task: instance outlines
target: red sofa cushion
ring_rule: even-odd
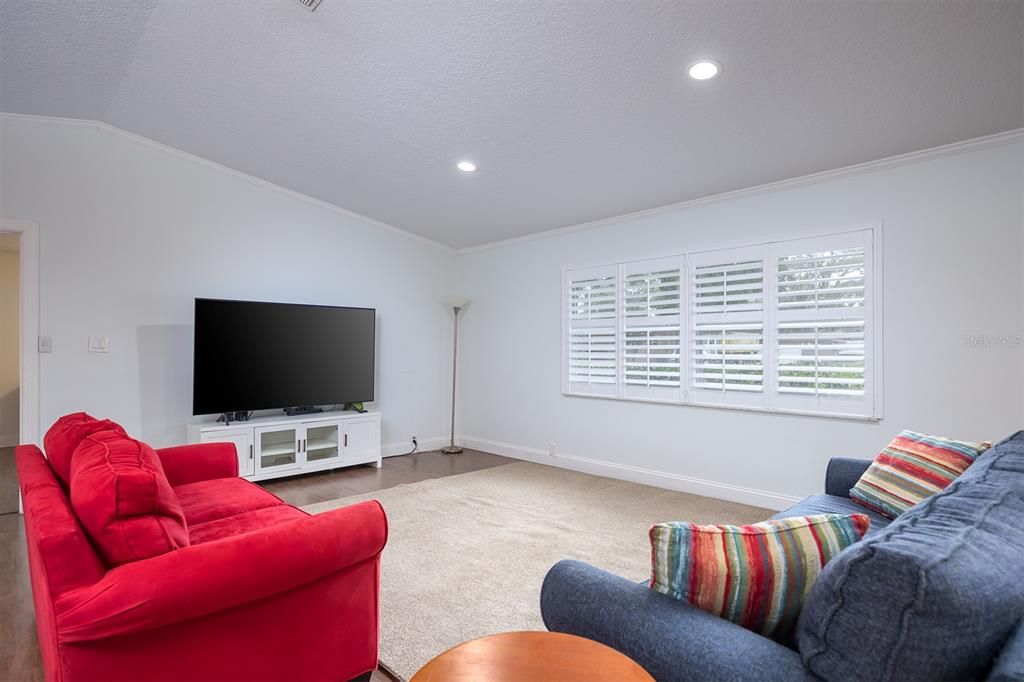
[[[189,533],[191,545],[196,545],[262,529],[309,516],[306,512],[287,504],[279,504],[274,506],[267,507],[224,518],[217,519],[196,525],[189,525]]]
[[[47,459],[51,467],[66,487],[70,485],[72,455],[84,438],[90,434],[102,431],[111,430],[127,436],[123,428],[118,424],[108,419],[100,420],[84,412],[78,412],[66,415],[57,420],[44,436],[44,447]]]
[[[240,478],[221,478],[175,486],[174,491],[184,512],[187,523],[191,526],[248,512],[255,510],[285,504],[280,498],[252,483]]]
[[[108,565],[115,566],[156,556],[189,545],[188,532],[182,508],[162,469],[158,456],[152,448],[117,431],[107,430],[93,433],[82,440],[72,457],[70,494],[72,507],[80,522]]]

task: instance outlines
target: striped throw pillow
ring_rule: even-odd
[[[650,529],[653,568],[650,588],[683,601],[767,636],[784,641],[790,638],[804,601],[821,570],[831,558],[863,537],[870,524],[868,516],[824,514],[773,520],[745,526],[719,525],[701,525],[679,522],[657,524]]]
[[[895,518],[920,502],[944,489],[973,463],[975,459],[992,445],[988,442],[976,443],[958,441],[904,430],[882,451],[849,492],[850,498],[865,507],[891,518]]]

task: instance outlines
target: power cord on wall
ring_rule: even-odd
[[[409,455],[416,453],[418,449],[418,445],[417,438],[414,436],[412,439],[413,445],[413,449],[406,453],[402,453],[401,457]]]

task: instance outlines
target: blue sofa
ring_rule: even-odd
[[[549,630],[576,634],[605,643],[639,662],[660,682],[705,680],[770,682],[800,680],[1024,680],[1024,432],[1019,432],[987,451],[948,488],[891,521],[856,505],[847,494],[871,461],[836,458],[828,465],[824,494],[811,496],[775,517],[823,513],[865,512],[873,523],[867,536],[832,559],[819,577],[803,607],[794,642],[789,647],[626,579],[577,561],[561,561],[548,572],[541,591],[541,612]]]

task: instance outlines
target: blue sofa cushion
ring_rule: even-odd
[[[986,682],[1018,682],[1024,679],[1024,621],[1022,621],[1001,652],[991,673]]]
[[[865,537],[869,537],[888,526],[892,520],[866,508],[856,503],[848,497],[841,497],[834,495],[820,494],[805,498],[793,506],[771,517],[775,519],[824,514],[860,514],[868,517],[871,524]]]
[[[1024,551],[1024,432],[1017,433],[983,455],[947,489],[904,513],[889,526],[844,551],[825,567],[802,611],[797,630],[797,642],[802,659],[811,672],[826,680],[967,680],[984,678],[1024,612],[1024,585],[1021,580],[1021,561]]]
[[[797,652],[731,622],[622,578],[577,561],[563,560],[551,568],[544,581],[540,597],[543,620],[549,631],[570,633],[603,643],[625,654],[641,665],[659,682],[819,682],[806,672]]]
[[[827,466],[825,484],[825,494],[848,498],[849,492],[861,477],[870,467],[874,460],[869,459],[858,459],[839,457],[832,457]]]

